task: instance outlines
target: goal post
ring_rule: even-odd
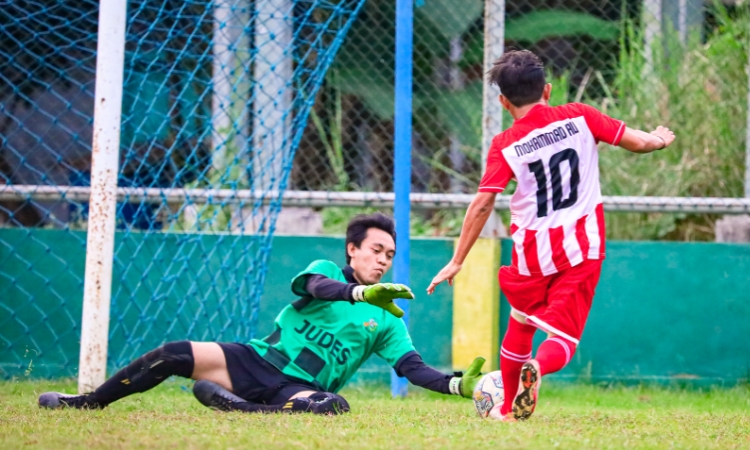
[[[78,384],[78,393],[90,392],[104,382],[106,373],[115,231],[115,224],[122,102],[125,43],[125,32],[127,0],[108,0],[100,3],[97,49],[93,140],[92,149],[90,208],[87,238]]]

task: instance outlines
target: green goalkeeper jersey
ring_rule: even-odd
[[[292,280],[292,292],[302,298],[284,308],[275,320],[273,333],[263,339],[253,339],[249,344],[266,360],[285,374],[311,383],[328,392],[337,392],[373,353],[381,357],[392,367],[406,354],[415,350],[404,322],[382,309],[363,302],[335,301],[313,299],[305,289],[306,275],[318,274],[343,283],[354,282],[353,278],[348,281],[343,271],[331,261],[319,260],[312,263]]]

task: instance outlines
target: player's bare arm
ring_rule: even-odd
[[[475,243],[493,210],[496,196],[496,192],[479,192],[474,198],[468,207],[455,253],[451,261],[435,276],[427,289],[428,294],[432,294],[436,286],[446,280],[452,287],[454,277],[460,272],[463,263],[468,254]]]
[[[674,141],[675,137],[674,133],[668,128],[660,126],[649,133],[627,127],[619,144],[619,146],[634,153],[648,153],[666,148]]]

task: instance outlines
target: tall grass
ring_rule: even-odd
[[[650,131],[659,125],[669,126],[678,137],[670,148],[647,155],[637,155],[612,147],[602,148],[600,164],[603,194],[608,195],[725,197],[739,197],[743,195],[745,140],[747,121],[747,76],[749,15],[743,12],[731,18],[722,7],[716,7],[719,26],[703,43],[698,33],[691,35],[686,43],[681,43],[676,32],[668,31],[648,49],[641,33],[632,23],[626,23],[623,29],[617,74],[609,94],[601,100],[588,100],[610,115],[622,119],[631,127]],[[718,216],[662,214],[609,214],[607,219],[608,233],[613,238],[632,239],[713,240],[713,223]],[[649,66],[647,55],[650,50],[654,64]]]

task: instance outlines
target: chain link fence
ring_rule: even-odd
[[[94,99],[97,76],[97,58],[110,58],[123,51],[123,43],[97,42],[100,8],[126,7],[125,27],[121,122],[96,128],[119,129],[120,149],[117,185],[126,191],[117,204],[112,288],[109,365],[117,367],[167,339],[240,340],[252,338],[282,194],[288,185],[293,157],[325,76],[365,0],[217,0],[117,2],[42,0],[35,2],[0,2],[0,175],[3,181],[0,215],[0,375],[29,371],[42,376],[75,373],[89,208],[92,179],[92,148],[95,102],[115,102],[113,97]],[[226,190],[233,195],[203,197],[189,194],[177,202],[167,200],[164,190]],[[41,358],[45,367],[21,366]],[[138,189],[150,189],[151,195],[138,195]],[[93,151],[95,160],[104,153]],[[238,192],[252,193],[243,199]]]
[[[411,191],[421,193],[473,193],[482,173],[484,55],[486,47],[529,49],[542,57],[553,85],[552,103],[586,102],[634,127],[650,130],[661,124],[672,128],[679,138],[670,149],[653,155],[639,156],[602,145],[601,163],[603,194],[615,196],[705,197],[740,197],[744,195],[747,106],[748,17],[746,4],[714,4],[691,0],[601,1],[486,1],[506,13],[485,15],[484,1],[428,0],[415,8],[413,174]],[[295,161],[292,177],[293,190],[392,192],[393,154],[394,0],[369,0],[326,79]],[[718,214],[609,214],[609,236],[624,239],[712,240]],[[417,214],[415,232],[457,234],[460,212],[448,213],[439,209]],[[503,113],[502,128],[507,128],[513,120]]]

